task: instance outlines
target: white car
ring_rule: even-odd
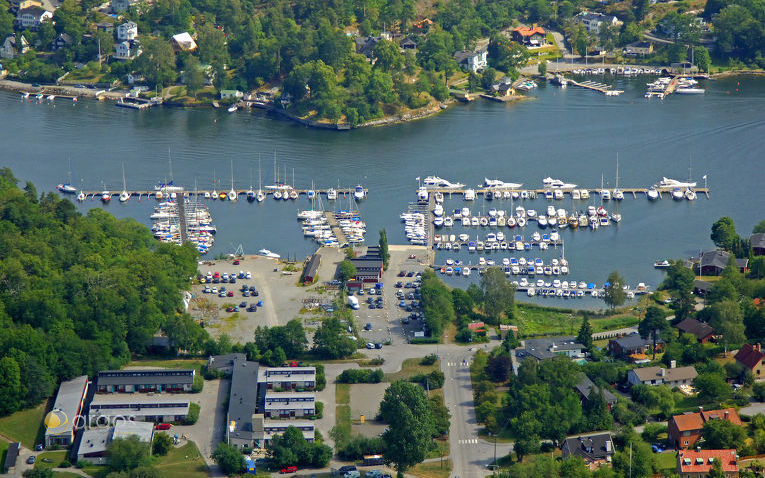
[[[247,271],[245,275],[245,279],[250,279],[252,278],[252,274],[249,272],[251,271]]]
[[[371,343],[367,343],[366,346],[367,349],[373,349],[375,348],[374,344],[370,342]]]

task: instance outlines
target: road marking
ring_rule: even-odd
[[[464,439],[457,442],[460,444],[476,444],[478,443],[478,439]]]

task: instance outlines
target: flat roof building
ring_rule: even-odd
[[[105,453],[108,446],[112,441],[119,438],[124,439],[134,435],[138,436],[140,441],[151,444],[153,438],[154,428],[151,423],[119,420],[112,426],[97,427],[88,429],[84,431],[77,452],[77,461],[87,461],[91,463],[101,465],[106,463],[106,458]]]
[[[116,418],[121,418],[129,420],[155,422],[166,422],[183,421],[189,414],[190,400],[168,396],[130,395],[119,395],[96,395],[90,403],[88,411],[89,422],[93,423],[101,418],[101,422],[106,419],[110,422]]]
[[[258,373],[258,383],[265,383],[267,390],[311,390],[315,388],[316,378],[316,371],[315,367],[262,367]]]
[[[227,441],[232,445],[239,447],[252,446],[256,440],[254,424],[254,416],[257,412],[257,403],[259,367],[259,363],[236,359],[234,362],[231,379],[231,384],[226,425]]]
[[[124,370],[109,370],[98,372],[96,388],[97,393],[107,393],[120,392],[124,393],[141,392],[190,392],[192,388],[195,374],[195,369],[128,369]]]
[[[45,446],[70,446],[74,441],[76,429],[73,427],[81,414],[88,386],[88,377],[84,375],[61,383],[52,410],[45,418],[46,429],[45,434]]]
[[[5,462],[4,460],[3,465],[2,474],[9,474],[11,469],[15,468],[19,452],[20,446],[19,441],[10,443],[6,453]]]

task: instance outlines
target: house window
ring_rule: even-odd
[[[685,440],[684,443],[685,446],[688,446],[689,445],[689,441],[687,440]]]

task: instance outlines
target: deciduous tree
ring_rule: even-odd
[[[392,384],[386,391],[380,406],[380,412],[383,419],[388,425],[388,429],[382,435],[383,440],[386,444],[385,458],[395,465],[397,472],[402,473],[412,466],[424,460],[430,440],[435,428],[431,410],[424,392],[421,387],[407,382],[399,381]]]

